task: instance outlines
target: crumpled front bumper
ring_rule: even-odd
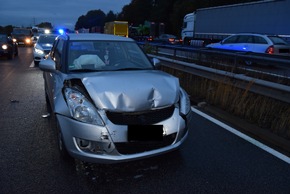
[[[111,123],[107,118],[105,126],[98,126],[80,122],[68,117],[62,115],[56,114],[63,137],[65,145],[70,155],[75,158],[85,161],[95,163],[106,163],[104,164],[125,162],[159,155],[177,149],[185,140],[188,134],[188,126],[191,119],[191,112],[184,118],[179,115],[179,110],[176,108],[172,116],[166,120],[155,124],[163,125],[163,142],[166,138],[166,143],[162,142],[157,142],[156,147],[152,147],[145,151],[145,150],[138,152],[126,152],[126,148],[130,149],[131,147],[142,146],[142,145],[146,146],[151,144],[155,144],[155,142],[128,142],[128,125],[118,125]]]

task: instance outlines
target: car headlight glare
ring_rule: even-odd
[[[183,116],[184,115],[188,114],[191,109],[191,104],[190,99],[188,95],[185,90],[184,91],[181,87],[180,92],[180,112]]]
[[[44,53],[44,51],[38,48],[34,48],[36,53],[40,54],[41,55],[45,54]]]
[[[64,94],[72,117],[77,120],[83,122],[102,126],[104,125],[102,120],[96,109],[92,103],[80,92],[74,89],[70,88],[65,88]]]
[[[7,48],[8,50],[8,46],[4,44],[3,46],[2,44],[2,49],[6,50]]]
[[[31,43],[31,39],[27,38],[26,37],[25,41],[28,45],[29,44]]]

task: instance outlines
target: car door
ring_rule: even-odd
[[[54,44],[52,48],[51,52],[49,56],[55,62],[56,70],[55,72],[44,72],[45,88],[46,93],[48,98],[52,108],[53,106],[54,108],[54,101],[55,93],[57,86],[59,78],[60,71],[62,60],[63,62],[62,57],[64,57],[62,53],[63,53],[64,40],[60,39],[58,39]]]
[[[246,52],[252,52],[253,48],[253,36],[251,35],[238,35],[238,37],[236,41],[233,46],[232,50]]]
[[[236,50],[236,44],[238,37],[238,35],[233,35],[229,37],[220,42],[220,44],[215,44],[215,47],[214,48],[222,49],[231,50]]]

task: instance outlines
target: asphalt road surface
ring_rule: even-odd
[[[42,74],[38,67],[32,67],[32,48],[20,48],[18,57],[12,60],[0,59],[0,146],[0,194],[45,193],[78,193],[82,194],[99,193],[124,193],[128,194],[133,193],[169,194],[174,193],[264,193],[278,193],[285,194],[290,193],[290,164],[276,157],[229,132],[199,115],[194,114],[194,122],[190,130],[188,139],[178,151],[149,159],[126,163],[110,165],[101,165],[84,163],[80,161],[74,161],[67,163],[61,160],[57,149],[56,134],[50,127],[49,118],[41,117],[47,113],[45,102]]]

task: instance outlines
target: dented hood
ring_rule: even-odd
[[[178,79],[168,74],[161,71],[152,71],[146,70],[144,71],[130,71],[108,72],[103,72],[82,78],[82,81],[94,103],[98,108],[102,109],[118,111],[126,111],[126,112],[147,110],[149,109],[167,106],[171,105],[178,101],[179,95],[179,83]]]

